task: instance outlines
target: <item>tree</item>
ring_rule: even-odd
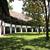
[[[48,35],[49,28],[48,30],[49,22],[49,9],[48,8],[49,4],[49,0],[44,0],[45,11],[46,15],[45,19],[46,21],[46,39],[49,40],[49,33]],[[47,5],[47,3],[48,3],[48,4]]]
[[[41,6],[41,4],[40,4],[41,8],[44,8],[44,12],[46,15],[45,15],[45,21],[46,21],[46,38],[47,40],[49,39],[49,34],[48,34],[48,26],[49,26],[49,14],[48,13],[49,0],[24,0],[24,5],[23,6],[25,7],[23,9],[24,11],[29,12],[28,14],[30,15],[31,14],[30,12],[34,12],[34,11],[37,11],[35,10],[37,8],[37,6],[35,6],[36,8],[34,8],[34,4],[33,7],[31,6],[31,8],[30,8],[30,5],[34,3],[35,4],[36,1],[38,2],[38,1],[41,2],[44,6]],[[48,3],[48,5],[46,6],[47,3]],[[35,9],[33,10],[33,8]],[[46,2],[48,2],[46,3]],[[30,8],[30,9],[29,8]],[[31,8],[32,8],[32,9]],[[39,8],[38,8],[39,9]]]
[[[9,16],[10,16],[9,11],[8,3],[7,0],[0,0],[0,13],[1,25],[3,31],[2,21],[6,19],[8,15]],[[10,0],[12,1],[14,0]]]
[[[37,0],[35,2],[32,0],[24,0],[23,3],[24,1],[23,7],[24,8],[22,8],[25,13],[26,11],[26,15],[31,16],[33,19],[32,23],[34,23],[31,25],[38,26],[40,28],[40,26],[41,26],[45,23],[43,22],[44,20],[41,14],[44,12],[43,7],[43,3],[41,1]],[[42,25],[42,23],[43,23],[43,24]],[[39,32],[40,34],[40,31]],[[40,29],[39,29],[39,30],[40,30]]]
[[[15,0],[7,0],[8,2],[8,7],[11,11],[13,9],[12,5],[9,5]]]

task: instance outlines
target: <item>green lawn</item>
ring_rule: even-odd
[[[9,34],[0,36],[0,50],[50,50],[50,38],[48,42],[47,42],[45,38],[45,34],[39,34],[41,35],[34,33],[35,34],[31,33],[15,33],[17,34],[13,34],[7,35]]]

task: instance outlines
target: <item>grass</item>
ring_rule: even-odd
[[[34,33],[36,34],[30,33],[15,33],[17,34],[13,34],[7,35],[9,34],[0,36],[0,50],[50,50],[50,38],[48,42],[47,42],[45,38],[45,34],[39,34],[41,35]],[[30,36],[30,34],[31,34],[31,35]]]

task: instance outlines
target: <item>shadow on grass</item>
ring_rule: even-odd
[[[24,49],[23,45],[24,46],[28,46],[26,45],[30,46],[34,46],[43,47],[50,49],[50,41],[49,39],[48,43],[44,37],[42,38],[34,39],[30,40],[26,40],[22,38],[10,37],[12,38],[0,38],[0,50],[32,50],[31,48],[26,48]]]
[[[35,33],[17,33],[9,34],[9,35],[7,34],[3,36],[9,36],[10,35],[15,36],[16,35],[45,35],[45,33],[44,32],[39,34],[39,32]]]
[[[45,37],[41,37],[41,38],[31,40],[27,43],[32,43],[29,45],[36,46],[48,48],[50,49],[50,40],[47,41]]]

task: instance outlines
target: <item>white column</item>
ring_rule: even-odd
[[[0,36],[2,32],[1,20],[0,21]]]
[[[27,31],[27,25],[26,27],[26,33]]]
[[[17,32],[16,29],[16,24],[15,27],[15,34]]]
[[[3,34],[5,34],[5,26],[3,26]]]
[[[27,29],[26,27],[26,31],[27,33]]]
[[[10,24],[10,34],[12,34],[12,24]]]
[[[43,29],[42,27],[42,31],[43,33]]]
[[[21,27],[21,33],[22,31],[22,25]]]
[[[22,29],[21,27],[21,31],[22,33]]]
[[[38,27],[37,29],[37,33],[39,31]]]
[[[2,32],[2,26],[0,26],[0,36]]]
[[[2,30],[1,25],[0,27],[0,36],[2,32]]]
[[[3,34],[5,34],[5,22],[3,20]]]
[[[5,24],[4,22],[3,30],[3,34],[5,34]]]
[[[32,31],[33,33],[33,29],[32,27]]]

